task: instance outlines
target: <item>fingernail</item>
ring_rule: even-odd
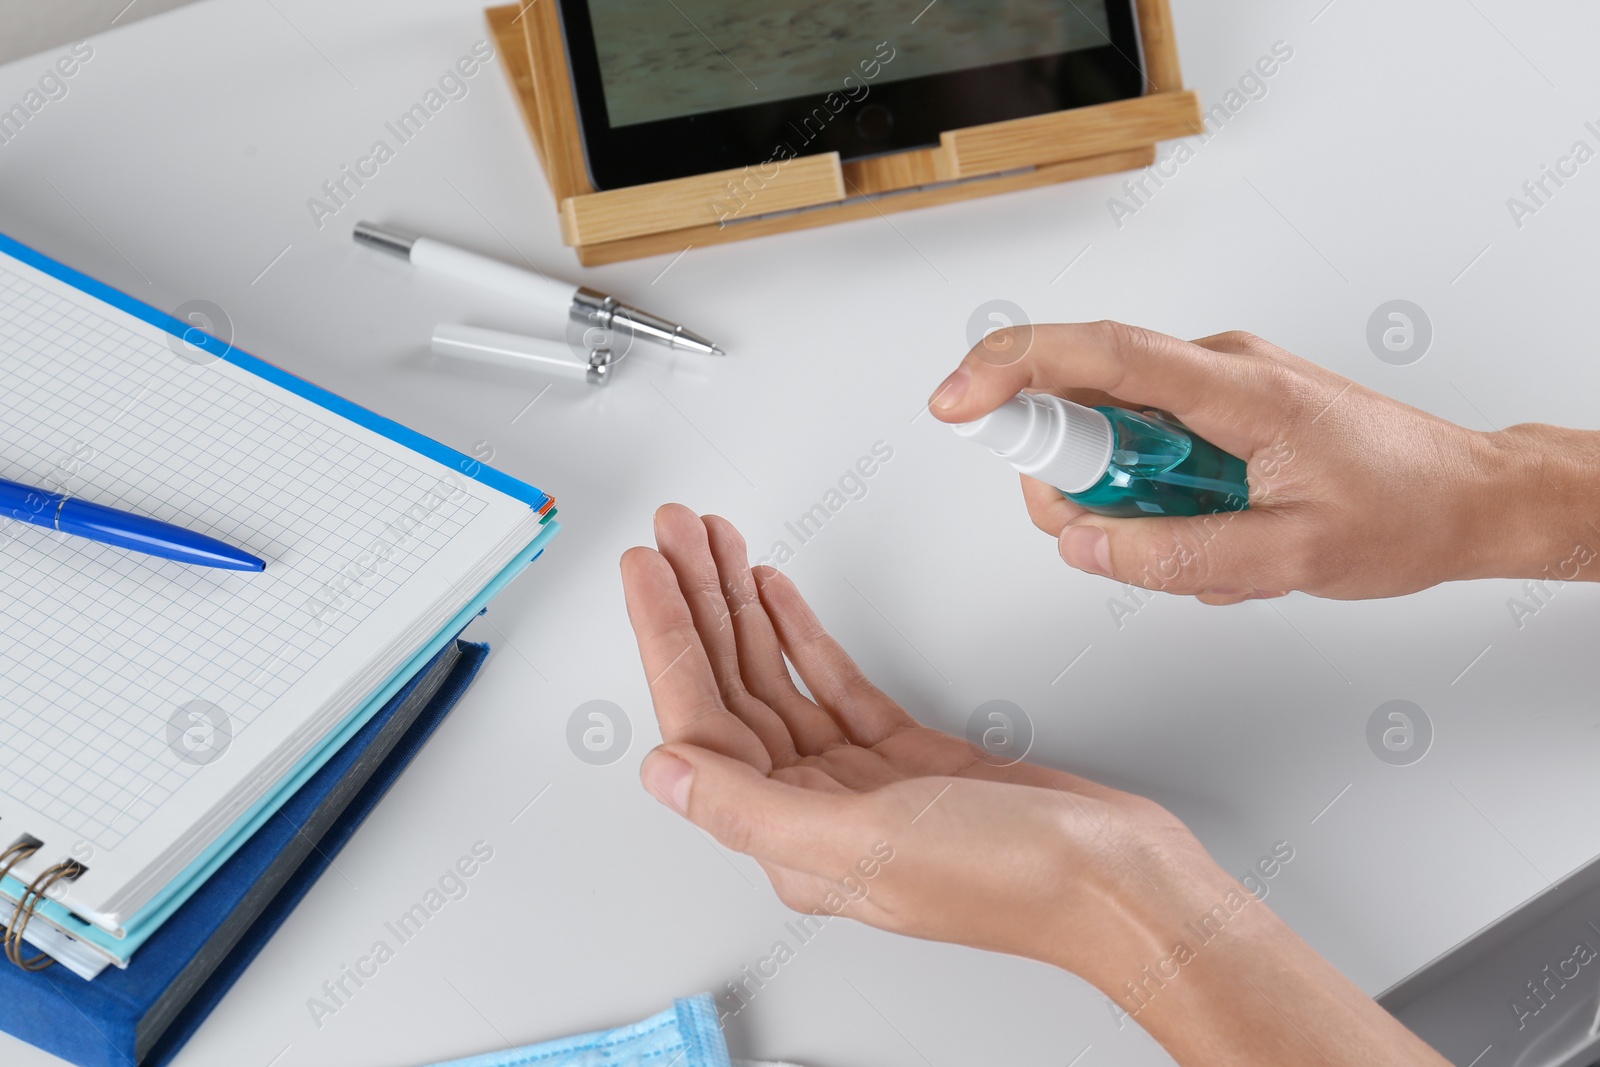
[[[1094,526],[1069,526],[1063,532],[1060,539],[1060,551],[1066,563],[1078,569],[1108,577],[1112,574],[1108,538],[1103,530]]]
[[[970,382],[970,373],[963,367],[951,373],[935,391],[929,402],[931,407],[942,410],[947,410],[954,407],[965,393]]]
[[[646,789],[661,802],[675,809],[681,814],[686,814],[692,769],[688,763],[668,753],[657,751],[647,757],[641,769],[641,778]]]
[[[1251,598],[1255,599],[1275,599],[1287,596],[1289,591],[1256,591]]]

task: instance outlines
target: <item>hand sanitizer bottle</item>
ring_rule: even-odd
[[[1194,435],[1165,413],[1150,410],[1141,414],[1117,407],[1086,407],[1052,395],[1020,393],[982,419],[954,425],[955,432],[987,446],[1021,472],[1056,487],[1068,499],[1091,512],[1116,518],[1150,515],[1189,516],[1248,508],[1247,463]]]

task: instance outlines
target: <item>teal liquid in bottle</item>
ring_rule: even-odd
[[[1197,437],[1161,411],[1138,413],[1115,407],[1087,407],[1049,395],[1021,393],[984,418],[953,427],[957,433],[985,444],[1023,473],[1057,487],[1070,500],[1089,511],[1113,517],[1190,516],[1248,508],[1246,462]]]

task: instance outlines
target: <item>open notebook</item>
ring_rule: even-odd
[[[441,634],[553,531],[551,499],[539,490],[333,396],[0,236],[0,476],[177,523],[238,545],[268,562],[262,574],[189,567],[3,519],[0,528],[0,849],[28,836],[42,843],[0,886],[9,897],[52,864],[75,858],[87,870],[57,887],[39,915],[74,913],[114,938],[145,924],[339,734],[348,733]]]

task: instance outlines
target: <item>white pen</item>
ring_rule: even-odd
[[[612,297],[585,287],[575,286],[434,240],[364,222],[357,223],[353,231],[354,240],[406,258],[421,271],[438,274],[519,302],[544,314],[554,324],[570,320],[607,330],[622,330],[673,349],[720,356],[724,351],[710,341],[674,323],[621,303]]]

